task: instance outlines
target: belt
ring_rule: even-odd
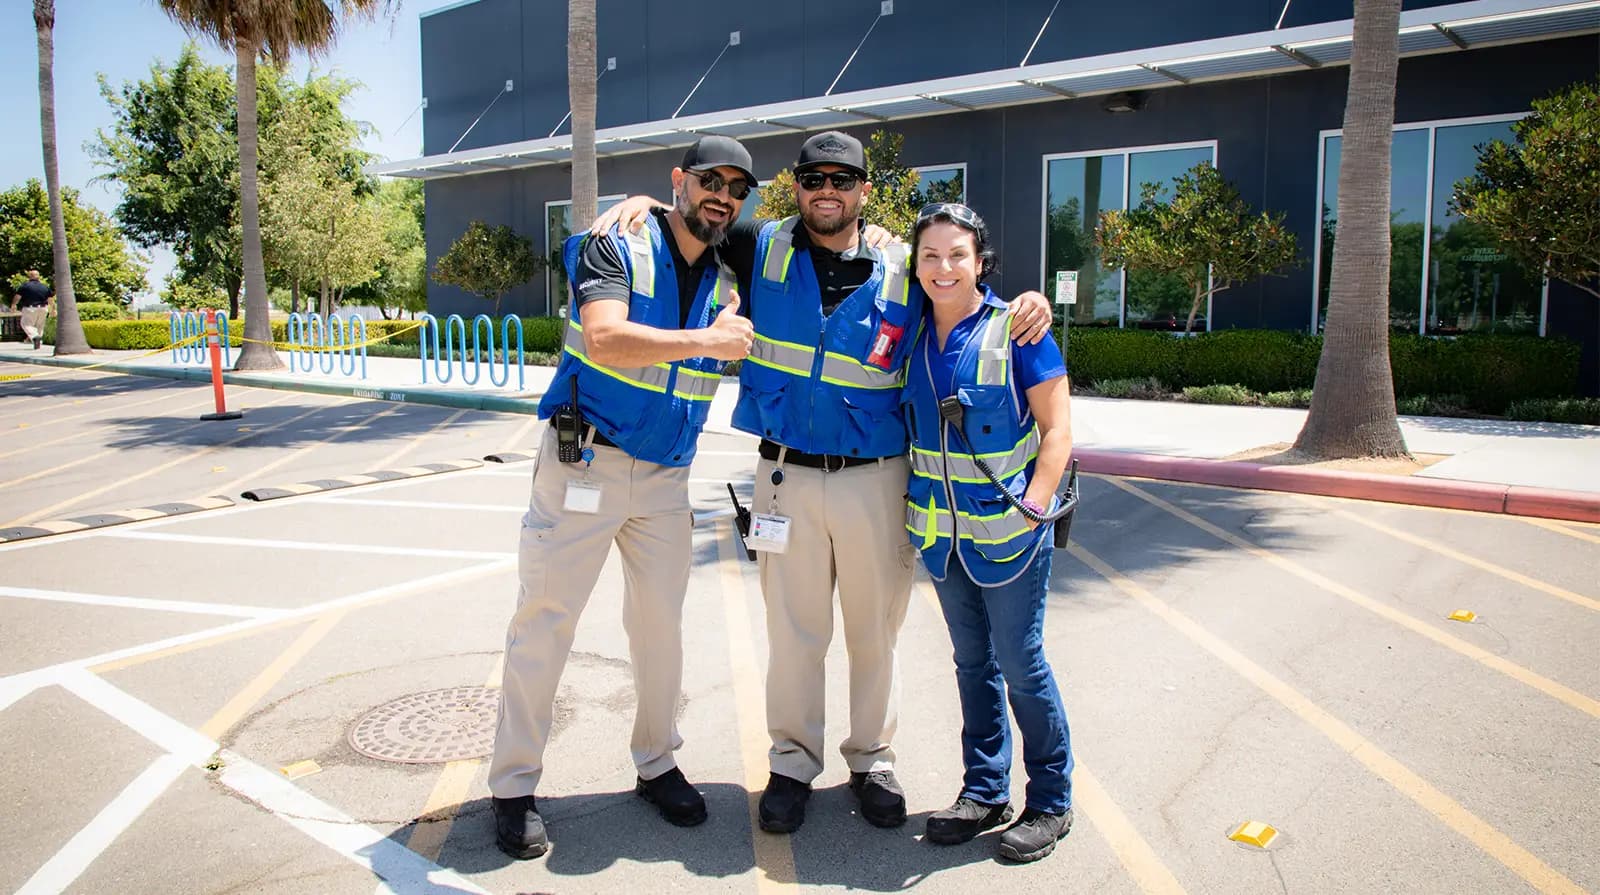
[[[620,446],[600,432],[597,427],[590,424],[587,427],[589,432],[590,442],[594,445],[616,448],[620,449]]]
[[[799,466],[819,469],[825,472],[836,472],[852,467],[879,463],[881,458],[818,454],[809,453],[789,448],[784,455],[783,463]],[[759,444],[759,453],[762,458],[776,462],[783,446],[764,438]]]

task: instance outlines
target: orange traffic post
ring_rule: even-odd
[[[207,308],[205,312],[205,336],[208,347],[216,412],[201,415],[201,420],[226,420],[242,418],[242,413],[238,411],[226,411],[225,406],[221,362],[221,350],[215,310]]]

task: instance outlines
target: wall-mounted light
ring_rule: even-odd
[[[1136,112],[1142,108],[1143,98],[1139,92],[1119,92],[1106,96],[1101,103],[1101,107],[1106,112],[1116,114]]]

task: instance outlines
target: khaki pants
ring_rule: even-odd
[[[649,780],[675,767],[674,751],[682,745],[675,721],[680,696],[682,669],[681,617],[690,568],[692,529],[687,490],[689,470],[635,460],[617,448],[598,447],[587,477],[603,489],[598,514],[564,511],[567,483],[585,478],[585,465],[557,462],[554,430],[547,427],[534,472],[530,507],[522,522],[519,556],[520,595],[508,631],[502,696],[495,746],[488,782],[493,796],[507,798],[535,794],[543,772],[543,755],[552,725],[556,689],[574,640],[575,628],[613,543],[619,548],[624,570],[623,617],[638,703],[630,748],[640,776]]]
[[[810,783],[823,769],[825,685],[824,665],[833,629],[833,594],[837,583],[849,664],[850,732],[839,748],[851,772],[890,769],[895,758],[890,743],[897,726],[896,642],[908,607],[915,553],[904,530],[904,503],[910,465],[903,456],[835,472],[785,465],[782,485],[771,484],[775,461],[761,460],[757,465],[754,511],[791,517],[789,546],[783,554],[758,553],[761,583],[766,604],[770,657],[766,691],[772,772]]]
[[[20,325],[27,339],[31,340],[44,337],[45,323],[48,312],[48,306],[29,306],[20,308]]]

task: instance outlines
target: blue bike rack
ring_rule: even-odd
[[[205,339],[205,319],[203,311],[185,311],[169,315],[169,327],[170,341],[173,345],[172,362],[179,363],[209,364],[209,356]],[[229,336],[229,318],[224,310],[216,313],[224,366],[231,366],[231,348]],[[186,344],[177,344],[187,339],[194,339]]]
[[[287,326],[287,335],[290,346],[290,370],[297,372],[311,372],[315,369],[330,376],[336,370],[343,376],[355,376],[359,367],[359,378],[367,379],[366,331],[364,321],[359,315],[346,319],[336,313],[325,318],[317,313],[302,314],[297,312],[290,315]]]
[[[476,385],[482,377],[482,364],[487,360],[490,382],[497,387],[504,387],[510,380],[512,334],[515,333],[516,367],[519,391],[525,388],[524,335],[520,319],[512,315],[502,318],[498,350],[496,344],[494,320],[486,314],[476,315],[471,326],[471,347],[472,367],[468,369],[468,326],[459,314],[448,315],[443,326],[443,343],[441,347],[441,327],[437,318],[430,314],[423,314],[419,340],[419,355],[422,367],[422,383],[428,382],[431,345],[433,374],[439,384],[449,383],[455,377],[458,348],[460,373],[463,384],[470,386]],[[496,363],[497,350],[499,354],[498,369]]]

